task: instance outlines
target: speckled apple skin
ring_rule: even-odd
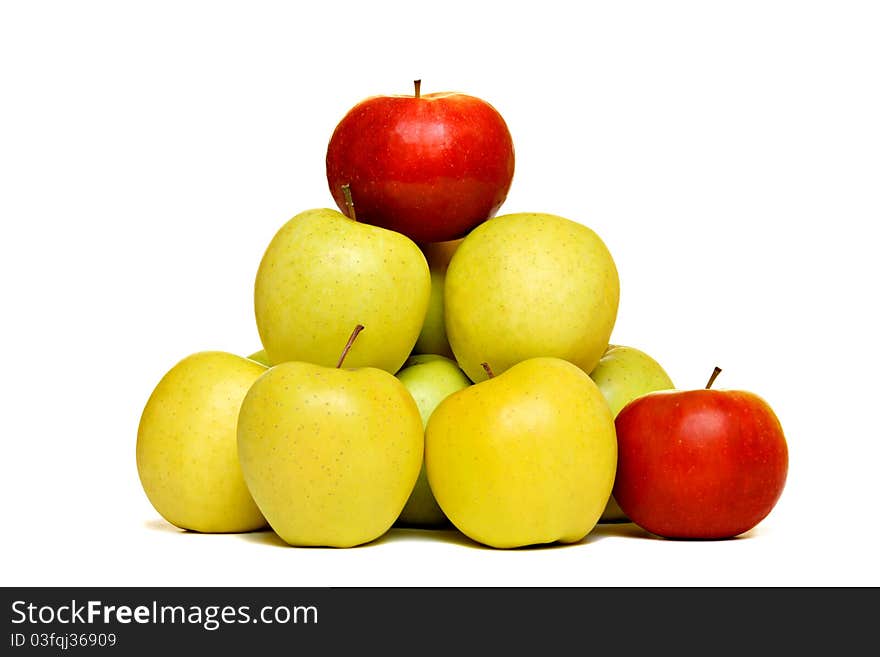
[[[372,541],[385,533],[399,515],[416,482],[423,458],[423,428],[417,405],[403,384],[389,373],[375,368],[339,369],[298,362],[287,362],[274,366],[254,384],[243,401],[238,424],[238,449],[244,476],[251,493],[273,530],[286,542],[295,546],[350,547]]]
[[[216,351],[194,353],[180,361],[164,375],[149,397],[139,423],[136,448],[137,469],[145,493],[156,510],[171,524],[184,529],[212,533],[252,531],[264,527],[266,522],[247,489],[238,460],[236,426],[240,406],[251,384],[268,369],[259,363],[233,354]]]
[[[333,209],[311,209],[296,215],[275,234],[262,257],[255,279],[254,304],[257,327],[268,361],[273,364],[297,360],[331,367],[335,365],[356,325],[363,325],[364,329],[346,357],[346,367],[375,367],[395,374],[410,354],[422,328],[431,292],[430,272],[424,255],[416,244],[401,234],[353,221]]]
[[[428,479],[435,498],[451,522],[473,540],[495,548],[511,548],[556,542],[569,543],[583,539],[596,525],[613,487],[617,452],[613,420],[609,408],[594,382],[578,367],[558,358],[535,358],[521,362],[495,378],[470,386],[445,398],[431,414],[426,431],[426,464]]]
[[[448,340],[457,361],[471,380],[477,382],[488,378],[480,363],[488,362],[495,373],[499,374],[516,363],[533,357],[555,357],[570,361],[588,373],[594,368],[607,347],[617,314],[620,288],[617,269],[610,252],[599,236],[587,226],[560,216],[542,213],[517,213],[495,217],[478,226],[459,245],[449,264],[445,285],[445,320]]]

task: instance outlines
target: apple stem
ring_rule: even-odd
[[[493,376],[495,376],[491,368],[487,362],[484,362],[480,364],[485,371],[490,379],[495,377]]]
[[[344,348],[336,365],[336,368],[341,368],[342,365],[359,333],[364,329],[363,325],[358,324],[354,329],[351,334]]]
[[[357,219],[350,186],[351,185],[347,183],[342,185],[342,189],[348,213],[349,218],[353,220],[353,221],[357,221]]]
[[[418,80],[414,80],[414,92],[415,98],[420,98],[420,91],[421,81],[420,79]]]
[[[715,380],[722,370],[719,367],[715,366],[713,371],[705,387],[706,389],[710,389]]]

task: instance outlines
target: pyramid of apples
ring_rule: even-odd
[[[254,311],[262,348],[249,356],[213,351],[194,353],[174,365],[157,385],[144,408],[137,435],[137,466],[143,488],[158,513],[179,528],[203,532],[245,532],[269,527],[290,545],[348,547],[375,540],[395,525],[431,528],[453,525],[473,540],[497,548],[582,540],[599,522],[630,521],[657,535],[673,538],[723,538],[749,531],[771,511],[781,494],[787,474],[787,445],[777,418],[763,399],[749,392],[709,388],[677,390],[657,360],[633,347],[610,344],[619,302],[619,276],[611,253],[596,232],[578,221],[537,211],[499,215],[514,175],[514,144],[502,115],[483,99],[460,93],[421,94],[418,81],[413,95],[373,96],[358,103],[339,121],[326,150],[326,178],[337,208],[306,209],[281,226],[267,247],[255,274]]]

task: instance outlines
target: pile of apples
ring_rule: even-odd
[[[619,277],[612,255],[597,233],[581,223],[548,213],[496,214],[506,199],[514,174],[514,146],[503,116],[485,100],[461,93],[421,94],[418,80],[413,95],[378,95],[360,101],[342,118],[329,140],[326,156],[327,181],[338,209],[306,209],[281,226],[266,249],[256,273],[253,310],[263,348],[247,357],[215,350],[191,354],[172,367],[153,390],[140,418],[136,452],[139,477],[150,503],[172,525],[197,532],[245,532],[269,527],[290,545],[350,547],[376,540],[393,526],[454,527],[476,542],[499,548],[580,541],[600,522],[632,522],[664,538],[727,538],[748,531],[766,517],[781,496],[788,469],[788,449],[780,424],[767,402],[751,392],[711,389],[718,368],[703,389],[677,389],[657,360],[633,347],[610,344],[619,302]]]

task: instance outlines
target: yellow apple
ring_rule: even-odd
[[[251,385],[268,369],[264,365],[233,354],[217,351],[206,351],[190,355],[173,366],[162,378],[149,397],[139,423],[136,448],[137,469],[145,493],[156,510],[170,523],[180,528],[202,532],[240,532],[256,530],[265,526],[265,521],[247,489],[238,460],[236,437],[236,424],[241,403]]]
[[[617,446],[613,417],[600,391],[587,374],[573,364],[557,358],[541,357],[523,360],[499,375],[454,393],[442,400],[429,418],[425,440],[425,458],[428,481],[439,506],[454,525],[473,540],[499,549],[555,542],[569,543],[581,540],[595,527],[612,491],[616,468]]]
[[[416,482],[423,459],[423,429],[418,407],[404,385],[389,372],[371,367],[350,369],[332,368],[304,362],[290,361],[273,366],[250,388],[242,404],[238,424],[238,444],[241,466],[249,489],[272,529],[287,543],[297,546],[349,547],[372,541],[386,532],[400,514]]]
[[[254,303],[257,328],[269,361],[274,364],[294,360],[333,367],[353,325],[366,327],[347,357],[348,367],[376,367],[393,374],[398,371],[414,347],[426,314],[431,290],[430,272],[425,257],[417,245],[402,234],[356,221],[333,209],[311,209],[296,215],[275,234],[261,260],[255,280]]]
[[[497,375],[524,359],[542,356],[557,357],[572,362],[588,373],[595,367],[606,348],[616,319],[619,299],[619,277],[614,261],[604,242],[587,226],[557,215],[538,213],[519,213],[499,216],[485,221],[465,237],[450,262],[445,281],[445,320],[448,339],[456,360],[471,380],[480,381],[486,378],[480,363],[488,361]]]

